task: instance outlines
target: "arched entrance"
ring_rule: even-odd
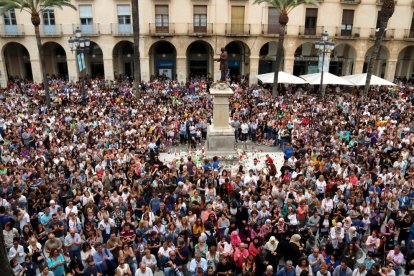
[[[294,68],[293,73],[297,76],[306,74],[317,73],[318,71],[318,54],[316,49],[314,43],[312,43],[306,42],[308,43],[301,44],[296,50],[294,56]]]
[[[350,75],[352,74],[354,61],[356,57],[356,51],[351,45],[343,43],[345,44],[341,44],[337,45],[331,55],[329,70],[329,72],[335,75],[339,76]]]
[[[259,68],[258,72],[259,74],[263,74],[267,73],[274,72],[274,68],[277,55],[277,51],[278,43],[274,41],[272,41],[263,45],[260,50],[259,57]],[[283,68],[283,61],[282,59],[282,64],[281,68]]]
[[[134,56],[133,43],[129,41],[121,41],[114,46],[113,53],[113,61],[114,75],[116,78],[123,75],[132,78],[134,73],[134,64],[133,60]]]
[[[165,41],[160,41],[152,45],[149,54],[150,58],[151,70],[153,76],[164,76],[171,79],[176,78],[176,49],[172,43]]]
[[[233,41],[228,44],[225,48],[227,52],[228,56],[228,64],[230,72],[230,76],[232,80],[240,80],[242,76],[248,75],[250,71],[249,63],[250,57],[250,50],[248,46],[244,43],[240,41]]]
[[[199,40],[191,43],[187,49],[187,65],[189,76],[210,77],[212,76],[213,68],[213,51],[211,46],[207,42]]]
[[[414,77],[414,46],[409,46],[405,48],[399,53],[396,70],[395,76],[402,78],[413,79]]]
[[[386,69],[386,63],[388,59],[389,53],[388,55],[388,50],[383,46],[381,46],[380,49],[379,53],[378,60],[376,63],[376,67],[374,68],[372,73],[377,76],[384,78]],[[374,49],[374,47],[370,47],[365,56],[365,60],[363,69],[363,73],[367,73],[368,64]]]
[[[8,79],[16,77],[31,80],[33,79],[32,69],[30,60],[30,56],[28,50],[22,44],[15,42],[11,42],[6,44],[3,48],[3,59],[5,62]]]
[[[103,53],[101,47],[96,43],[92,41],[91,40],[89,51],[87,51],[85,57],[86,69],[89,75],[93,78],[103,78],[104,76],[104,70]]]
[[[68,76],[68,69],[67,64],[66,53],[63,47],[59,44],[55,42],[48,42],[42,45],[45,61],[45,67],[44,69],[48,75],[58,76],[67,80]]]

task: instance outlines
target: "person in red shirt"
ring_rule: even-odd
[[[120,233],[120,237],[122,241],[122,242],[127,243],[130,245],[132,244],[135,238],[135,234],[133,230],[131,229],[130,224],[129,225],[128,223],[124,225],[123,229]]]

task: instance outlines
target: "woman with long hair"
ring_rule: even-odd
[[[28,254],[31,258],[32,262],[38,265],[42,264],[43,263],[45,258],[42,251],[42,246],[37,240],[34,236],[29,239],[27,250],[28,250],[27,256]]]
[[[90,243],[86,242],[82,244],[81,255],[82,264],[86,267],[88,266],[88,259],[92,257],[96,251],[94,247],[89,244]]]
[[[303,258],[300,258],[297,265],[295,269],[296,273],[296,276],[302,276],[306,274],[308,276],[312,276],[312,270],[308,260],[306,257],[301,257]]]
[[[49,270],[53,271],[54,275],[55,276],[64,276],[65,274],[65,270],[64,266],[65,264],[65,260],[63,254],[60,254],[56,248],[52,248],[50,252],[49,258],[47,260],[47,264],[49,268]]]
[[[122,248],[119,252],[119,256],[120,264],[121,266],[121,259],[129,266],[130,272],[133,274],[131,275],[135,275],[135,260],[134,262],[135,255],[133,250],[131,246],[128,245],[128,243],[123,243]]]

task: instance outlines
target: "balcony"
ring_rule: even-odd
[[[100,25],[99,23],[97,24],[81,25],[83,24],[78,25],[74,24],[73,27],[73,31],[74,31],[78,28],[83,32],[81,33],[87,36],[96,36],[100,35]]]
[[[131,24],[127,24],[111,23],[111,35],[116,36],[132,36],[133,34],[133,29]]]
[[[395,29],[389,29],[384,33],[383,40],[389,40],[394,38]],[[371,28],[370,34],[369,38],[375,40],[376,37],[379,33],[377,28]]]
[[[212,23],[208,23],[204,26],[194,25],[193,23],[189,23],[188,26],[188,35],[191,36],[201,37],[210,36],[213,34],[213,25]]]
[[[414,41],[414,29],[405,29],[404,32],[404,40],[413,41]]]
[[[226,36],[246,36],[250,35],[250,24],[226,24],[226,28],[225,32]]]
[[[62,26],[63,25],[60,24],[56,25],[40,25],[40,35],[43,37],[60,37],[63,35]]]
[[[343,4],[356,5],[361,3],[361,0],[340,0],[340,3]]]
[[[279,24],[262,24],[262,29],[261,34],[265,36],[276,37],[278,37],[279,36],[280,26]],[[287,25],[285,29],[285,35],[287,32]]]
[[[0,25],[0,36],[3,37],[20,37],[25,35],[24,31],[24,27],[23,24],[19,24],[17,25]]]
[[[149,31],[150,35],[161,37],[173,36],[175,32],[174,27],[175,27],[173,23],[167,24],[149,23]]]
[[[360,28],[358,27],[351,27],[353,28],[349,30],[347,29],[342,29],[342,27],[337,27],[336,30],[335,37],[339,39],[356,39],[360,37]]]
[[[303,38],[320,38],[322,35],[324,31],[324,27],[322,26],[318,26],[313,28],[309,28],[304,26],[299,26],[299,30],[298,35],[299,36]]]

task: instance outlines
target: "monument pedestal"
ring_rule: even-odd
[[[216,83],[210,90],[210,94],[214,97],[213,102],[214,106],[213,111],[213,122],[208,129],[206,147],[206,157],[220,156],[225,157],[232,156],[236,156],[234,130],[229,124],[229,99],[233,94],[232,89],[225,83]]]

